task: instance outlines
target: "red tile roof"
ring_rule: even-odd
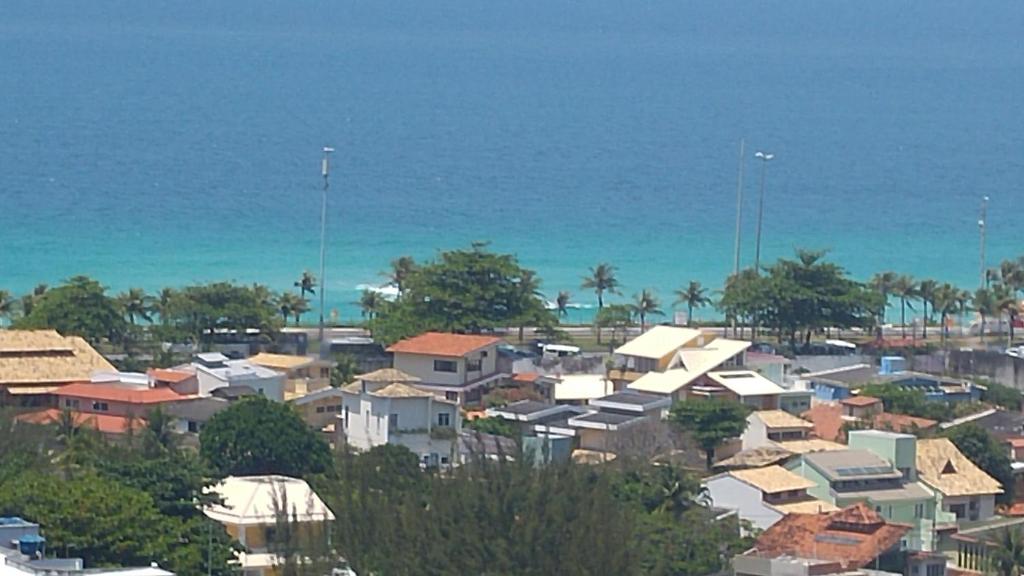
[[[908,525],[888,523],[862,502],[830,514],[789,514],[768,529],[756,540],[755,553],[762,556],[775,557],[786,555],[800,557],[809,557],[838,562],[846,569],[856,569],[869,565],[876,557],[894,547],[912,528]]]
[[[519,383],[532,383],[536,381],[542,374],[535,372],[524,372],[522,373],[517,373],[513,375],[513,381]]]
[[[479,335],[470,335],[432,332],[428,332],[414,337],[399,341],[388,348],[387,351],[392,352],[449,357],[461,357],[480,349],[501,342],[501,338]]]
[[[849,406],[862,407],[872,406],[881,402],[881,400],[877,398],[868,396],[855,396],[841,400],[841,404]]]
[[[1013,438],[1008,438],[1004,441],[1014,448],[1024,448],[1024,438],[1015,437]]]
[[[811,422],[814,426],[814,435],[824,440],[835,441],[841,437],[843,423],[841,406],[828,404],[818,404],[802,414],[801,417]]]
[[[136,431],[141,430],[146,424],[145,420],[138,418],[133,419],[122,416],[76,412],[72,412],[75,424],[80,427],[86,427],[95,429],[103,433],[112,434],[120,434],[126,432],[130,427]],[[43,411],[21,414],[15,418],[19,421],[33,424],[48,425],[59,421],[61,412],[58,408],[52,408]]]
[[[151,369],[146,373],[154,379],[162,382],[177,383],[196,377],[196,374],[190,372],[178,370],[164,369]]]
[[[163,387],[142,389],[103,384],[83,383],[73,383],[60,388],[56,393],[59,397],[65,397],[126,403],[133,404],[153,404],[176,401],[188,398],[168,388]]]

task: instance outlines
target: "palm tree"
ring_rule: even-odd
[[[912,277],[907,275],[899,275],[891,287],[892,293],[900,299],[901,309],[901,336],[905,339],[906,317],[906,311],[908,307],[913,311],[913,306],[909,301],[917,297],[916,283]]]
[[[417,269],[417,265],[414,259],[410,256],[402,256],[390,262],[390,271],[385,274],[389,279],[389,284],[393,285],[401,294],[406,281]]]
[[[563,317],[568,315],[568,306],[570,302],[571,296],[570,292],[566,291],[560,291],[557,296],[555,304],[558,316]]]
[[[654,293],[644,288],[641,293],[634,296],[634,303],[630,305],[631,312],[639,318],[641,326],[641,334],[645,331],[645,323],[647,316],[664,315],[663,311],[659,308],[660,302]]]
[[[116,301],[124,314],[128,317],[130,324],[136,325],[136,318],[140,318],[149,322],[153,322],[150,313],[153,309],[152,302],[152,298],[146,294],[144,290],[140,288],[130,288],[128,291],[120,294],[116,297]]]
[[[917,295],[922,302],[923,310],[922,319],[923,317],[923,325],[922,338],[927,340],[927,327],[929,319],[928,310],[930,304],[934,314],[934,299],[935,293],[939,285],[936,280],[927,279],[919,282],[917,288]]]
[[[1020,308],[1017,300],[1015,296],[1015,290],[1011,287],[1001,283],[994,286],[993,293],[996,300],[997,309],[1001,317],[1004,312],[1007,316],[1009,325],[1008,332],[1008,345],[1012,344],[1014,337],[1014,323],[1020,313]]]
[[[1014,292],[1016,292],[1024,290],[1024,259],[1016,261],[1004,260],[1000,265],[999,273],[1000,277],[1000,282],[1008,287]]]
[[[986,318],[999,315],[999,304],[993,292],[988,288],[980,288],[975,291],[971,301],[974,308],[978,313],[981,319],[980,332],[980,337],[981,343],[985,341]]]
[[[371,290],[364,290],[361,295],[358,305],[360,306],[362,312],[362,316],[368,320],[374,319],[378,314],[383,305],[384,301],[383,297],[378,292]]]
[[[699,281],[690,281],[686,287],[675,291],[677,299],[673,305],[686,304],[688,313],[687,318],[687,327],[692,325],[694,308],[700,308],[712,303],[711,298],[707,296],[707,289],[703,287]]]
[[[932,302],[933,312],[937,312],[940,316],[940,337],[944,345],[948,337],[948,331],[947,320],[949,315],[955,313],[959,308],[959,300],[958,302],[959,291],[956,287],[948,283],[944,283],[936,288],[932,297]]]
[[[879,274],[874,275],[867,284],[871,289],[882,295],[882,310],[879,311],[879,327],[886,323],[886,308],[889,307],[889,297],[893,292],[893,287],[900,276],[894,272],[884,272]]]
[[[157,296],[154,305],[155,310],[160,318],[161,323],[166,325],[167,322],[170,316],[170,309],[172,301],[177,297],[178,293],[174,288],[166,287],[161,290]]]
[[[317,285],[317,277],[311,272],[307,270],[302,273],[302,274],[299,280],[294,282],[294,286],[300,288],[300,296],[304,298],[306,294],[315,295],[315,288]]]
[[[297,327],[300,323],[301,315],[309,311],[310,309],[308,300],[300,297],[293,304],[291,312],[295,320],[295,324]]]
[[[285,325],[287,325],[288,320],[297,308],[301,307],[300,301],[305,300],[299,296],[289,292],[284,292],[277,297],[276,305],[283,318]]]
[[[995,546],[990,551],[988,557],[991,570],[999,576],[1020,576],[1024,567],[1024,535],[1019,527],[1004,529],[1000,532]]]
[[[10,292],[6,290],[0,290],[0,321],[4,318],[10,319],[14,309],[14,304],[15,302]],[[2,322],[0,322],[0,327],[2,327]]]
[[[620,294],[618,288],[620,284],[617,279],[615,273],[615,267],[606,263],[600,263],[595,267],[590,267],[590,276],[584,277],[580,288],[587,290],[593,290],[597,295],[598,299],[599,309],[603,308],[603,296],[605,292],[612,294]]]

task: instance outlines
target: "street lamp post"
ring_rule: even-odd
[[[774,158],[774,154],[759,151],[753,156],[762,161],[760,183],[760,187],[756,233],[755,256],[754,265],[755,273],[759,274],[760,269],[759,265],[760,259],[762,229],[764,205],[765,176],[767,163]]]
[[[745,156],[744,148],[746,142],[741,138],[739,150],[739,161],[737,187],[736,221],[735,232],[733,276],[739,274],[741,243],[741,236],[743,184],[743,172]]]
[[[980,237],[980,253],[979,257],[980,267],[980,287],[985,288],[987,284],[986,255],[987,207],[989,198],[986,194],[982,200],[980,218],[978,222]]]
[[[334,152],[334,148],[325,146],[322,150],[323,154],[322,161],[322,173],[323,181],[321,211],[320,265],[320,299],[319,332],[320,355],[323,359],[329,355],[329,346],[325,346],[325,321],[324,317],[326,285],[325,272],[325,261],[326,245],[325,241],[326,231],[327,199],[329,184],[329,154]]]

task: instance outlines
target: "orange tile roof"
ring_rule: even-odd
[[[890,430],[896,432],[910,432],[916,429],[922,430],[931,428],[937,425],[937,421],[901,414],[897,414],[884,412],[878,414],[873,417],[873,426],[877,429]]]
[[[524,372],[522,373],[517,373],[513,375],[513,381],[521,383],[532,383],[536,381],[542,374],[535,372]]]
[[[912,529],[909,525],[888,523],[864,503],[860,502],[831,514],[789,514],[768,529],[757,539],[755,550],[758,555],[777,557],[785,555],[800,557],[809,557],[838,562],[846,569],[857,569],[868,565],[878,556],[898,544],[903,536]]]
[[[163,387],[142,389],[138,388],[130,388],[103,384],[83,383],[74,383],[62,387],[55,393],[61,397],[68,397],[118,402],[133,404],[154,404],[181,400],[187,398],[168,388]]]
[[[1014,448],[1024,448],[1024,438],[1018,438],[1010,438],[1004,439],[1008,444]]]
[[[842,409],[840,405],[820,404],[801,414],[801,417],[811,422],[814,426],[814,435],[822,439],[832,441],[836,441],[842,436]]]
[[[434,332],[427,332],[414,337],[399,341],[388,348],[387,352],[394,352],[449,357],[460,357],[485,347],[501,342],[500,338],[490,336],[457,334]]]
[[[840,401],[841,404],[850,406],[861,407],[871,406],[879,403],[882,401],[878,398],[867,396],[852,396],[854,397],[847,398]]]
[[[122,416],[76,412],[72,412],[76,426],[92,428],[106,434],[118,434],[126,432],[130,427],[136,431],[141,430],[146,424],[145,420],[138,418],[133,419]],[[16,419],[23,422],[42,425],[48,425],[59,421],[61,413],[60,409],[52,408],[46,410],[18,415]]]
[[[179,370],[163,369],[151,369],[146,373],[156,380],[164,382],[179,383],[194,377],[197,375],[193,373]]]

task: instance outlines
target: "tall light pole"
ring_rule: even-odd
[[[760,183],[760,187],[757,224],[756,229],[755,257],[754,264],[755,273],[760,274],[760,269],[759,264],[760,258],[762,229],[764,205],[765,176],[767,163],[774,158],[774,154],[758,151],[753,155],[758,159],[762,161]]]
[[[734,258],[733,275],[738,275],[740,263],[741,239],[741,223],[743,182],[744,158],[745,154],[744,150],[745,146],[745,141],[741,138],[739,150],[739,159],[737,189],[736,219],[735,230]]]
[[[323,154],[322,161],[322,174],[323,180],[321,214],[320,264],[320,300],[319,333],[320,353],[321,359],[329,356],[329,346],[325,346],[325,322],[324,318],[326,283],[325,274],[325,261],[326,245],[325,241],[326,231],[327,199],[329,184],[329,154],[334,152],[334,148],[325,146],[322,150]]]
[[[990,198],[986,195],[982,199],[980,215],[978,222],[980,237],[980,287],[985,288],[987,284],[986,255],[986,239],[987,217],[987,205]]]

